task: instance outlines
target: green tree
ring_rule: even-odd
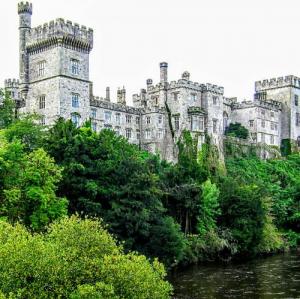
[[[243,139],[247,139],[249,136],[249,131],[243,126],[239,123],[230,123],[230,124],[226,129],[225,135],[231,136]]]
[[[199,204],[200,212],[197,219],[198,221],[197,225],[197,229],[200,235],[204,235],[210,231],[215,231],[217,228],[217,218],[221,213],[218,200],[220,192],[215,184],[212,184],[210,180],[208,180],[202,184],[202,192]]]
[[[12,226],[5,222],[0,222],[0,291],[6,296],[11,295],[15,298],[86,298],[163,299],[170,298],[172,288],[170,284],[165,281],[166,274],[163,266],[156,261],[150,263],[146,257],[132,253],[124,254],[122,247],[116,244],[115,240],[103,227],[99,221],[89,219],[81,220],[73,215],[71,218],[65,218],[50,225],[48,231],[42,234],[32,234],[20,225]]]
[[[57,184],[61,179],[61,169],[54,164],[54,160],[48,156],[46,152],[41,148],[30,153],[25,153],[22,144],[17,141],[10,143],[2,140],[2,147],[0,144],[0,186],[1,184],[0,199],[1,204],[0,211],[0,215],[12,222],[20,221],[26,225],[36,229],[41,229],[54,219],[67,214],[67,203],[66,199],[58,198],[55,193]]]
[[[163,194],[160,187],[159,176],[156,172],[159,162],[148,153],[141,151],[135,146],[129,143],[125,138],[118,136],[111,130],[103,130],[99,133],[93,132],[87,123],[83,128],[75,128],[72,122],[60,119],[51,130],[45,145],[50,155],[54,157],[57,163],[63,167],[63,179],[60,184],[59,194],[70,199],[69,213],[78,212],[87,215],[101,217],[109,226],[109,230],[121,240],[125,241],[125,249],[137,250],[152,257],[158,257],[164,261],[170,261],[169,257],[178,260],[179,251],[171,246],[178,243],[179,249],[183,246],[178,227],[170,225],[167,229],[178,229],[178,233],[165,236],[170,239],[170,247],[166,242],[163,252],[151,247],[151,241],[160,226],[163,232],[168,233],[164,226],[165,209],[161,199]],[[171,242],[172,237],[176,238]]]
[[[10,97],[9,93],[4,90],[1,90],[0,88],[0,129],[7,128],[8,126],[12,124],[16,117],[16,110],[15,103]]]

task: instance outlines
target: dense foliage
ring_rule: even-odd
[[[81,220],[73,215],[70,219],[65,218],[52,224],[44,234],[32,234],[20,225],[13,226],[0,220],[0,289],[6,298],[74,298],[151,299],[155,298],[164,299],[170,298],[172,288],[164,279],[166,274],[162,265],[155,260],[152,264],[143,256],[133,253],[124,254],[122,247],[117,245],[115,240],[110,236],[99,221],[86,219]]]
[[[249,133],[248,129],[243,126],[239,123],[230,123],[230,125],[226,128],[225,135],[226,135],[234,137],[243,139],[247,139],[249,137]]]

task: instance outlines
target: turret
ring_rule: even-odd
[[[28,34],[30,33],[31,27],[32,4],[28,2],[21,2],[18,4],[19,24],[19,75],[21,83],[21,89],[22,97],[27,98],[28,88],[28,55],[26,51],[26,42]]]
[[[160,82],[163,83],[167,83],[168,81],[168,63],[164,62],[161,62],[160,65]]]

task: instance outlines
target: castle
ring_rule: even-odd
[[[96,97],[93,93],[93,85],[89,77],[89,56],[93,46],[93,30],[60,18],[35,28],[31,28],[32,3],[22,2],[18,4],[19,24],[19,80],[9,79],[5,81],[5,88],[16,102],[20,113],[37,113],[41,115],[41,124],[52,125],[59,116],[70,119],[78,126],[89,119],[95,132],[108,127],[131,142],[151,152],[159,153],[161,157],[170,161],[176,161],[176,143],[183,130],[189,130],[198,141],[199,149],[203,143],[205,134],[209,135],[213,143],[222,151],[225,128],[231,123],[239,122],[249,130],[251,142],[279,147],[283,139],[289,139],[300,146],[300,110],[299,106],[300,88],[300,78],[289,76],[255,82],[254,100],[239,102],[234,98],[225,98],[223,87],[211,84],[204,84],[191,81],[189,72],[184,72],[178,81],[168,81],[168,64],[164,62],[160,63],[160,82],[154,85],[151,79],[146,80],[146,88],[133,95],[133,107],[126,105],[126,92],[124,88],[118,90],[116,102],[111,101],[110,89],[107,87],[105,97]]]

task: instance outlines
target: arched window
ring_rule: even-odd
[[[228,126],[228,115],[224,110],[223,115],[223,132],[225,132],[225,131]]]

